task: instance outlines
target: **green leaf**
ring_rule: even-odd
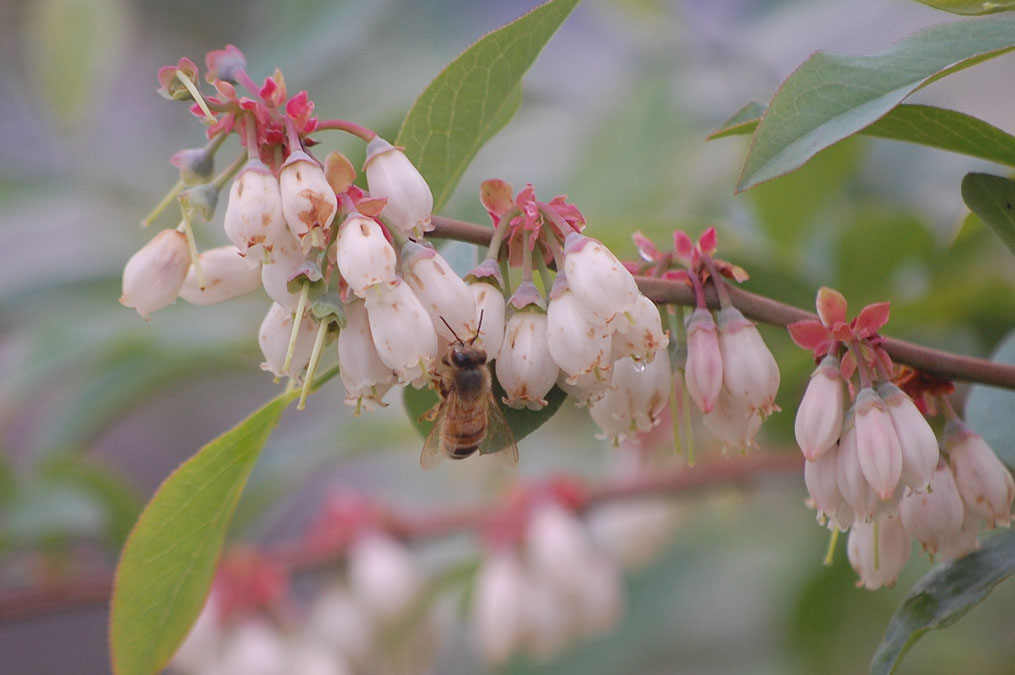
[[[913,104],[901,104],[858,133],[865,135],[892,140],[911,142],[984,159],[1015,167],[1015,137],[980,119],[960,112],[930,106]],[[749,110],[754,117],[747,116],[737,119],[741,114],[757,102],[752,102],[710,135],[709,139],[752,133],[756,128],[765,108]]]
[[[709,134],[705,139],[710,140],[736,135],[743,135],[753,133],[767,108],[767,102],[755,100],[747,103],[731,117],[721,124],[719,128]]]
[[[568,395],[555,385],[546,398],[548,405],[539,411],[516,409],[500,406],[505,418],[512,430],[516,442],[521,440],[541,426],[555,414]],[[412,422],[422,438],[426,438],[433,426],[432,422],[419,419],[438,402],[438,396],[434,390],[405,387],[403,397],[407,412]],[[493,395],[499,403],[505,394],[495,377],[493,383]]]
[[[168,477],[141,514],[124,547],[115,575],[111,609],[110,640],[114,672],[118,675],[149,675],[158,671],[168,663],[199,613],[211,584],[228,525],[245,483],[268,437],[286,408],[297,397],[298,391],[279,395],[233,428],[209,443]]]
[[[919,2],[937,9],[961,15],[982,15],[1007,11],[1015,10],[1015,1],[1011,0],[918,0]]]
[[[965,410],[965,417],[970,428],[980,434],[1000,458],[1011,470],[1015,471],[1015,417],[1012,413],[1015,409],[1015,391],[981,385],[976,385],[971,388]],[[1015,331],[1011,331],[1001,343],[991,360],[997,363],[1015,365]]]
[[[956,22],[929,27],[874,55],[854,56],[817,52],[801,65],[778,89],[756,130],[737,187],[741,191],[799,168],[817,152],[867,127],[890,111],[916,90],[941,77],[1015,49],[1015,18],[994,18]]]
[[[994,535],[984,543],[981,549],[963,558],[937,566],[916,584],[891,619],[884,638],[873,658],[871,669],[872,675],[886,675],[895,671],[904,655],[926,631],[951,625],[987,596],[998,583],[1015,572],[1015,531],[1005,531]]]
[[[485,35],[462,53],[439,74],[414,103],[402,125],[396,140],[426,179],[434,196],[434,210],[438,211],[450,196],[465,170],[481,147],[512,118],[521,103],[521,79],[554,33],[577,5],[580,0],[550,0],[517,19]]]
[[[1015,253],[1015,181],[1003,177],[979,173],[969,173],[962,179],[961,192],[964,201],[971,211],[994,230],[1009,249]]]

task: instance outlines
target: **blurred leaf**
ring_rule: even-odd
[[[233,428],[206,445],[168,477],[141,514],[124,547],[116,572],[111,606],[110,639],[114,672],[118,675],[147,675],[156,672],[166,665],[198,615],[211,584],[229,522],[247,479],[268,437],[286,408],[297,397],[298,391],[279,395]]]
[[[107,529],[107,516],[102,506],[87,490],[60,480],[40,478],[21,486],[5,509],[6,535],[18,546],[23,548],[39,546],[43,543],[74,538],[98,539],[104,535]]]
[[[1015,398],[1015,391],[981,385],[976,385],[971,388],[965,410],[965,417],[969,426],[983,437],[998,456],[1011,470],[1015,471]],[[1015,366],[1015,331],[1011,331],[992,357],[992,361]]]
[[[539,411],[509,408],[501,405],[501,410],[513,433],[516,442],[520,441],[550,419],[557,411],[567,396],[565,392],[554,385],[546,398],[548,405]],[[433,426],[433,422],[421,421],[420,418],[438,402],[438,395],[434,390],[405,387],[403,397],[408,416],[421,437],[426,438]],[[499,404],[505,393],[497,380],[493,377],[493,396]]]
[[[961,15],[981,15],[1015,10],[1015,3],[1011,0],[918,0],[919,2],[937,9]]]
[[[1003,177],[980,173],[969,173],[962,179],[961,190],[963,199],[969,209],[998,234],[1002,241],[1011,251],[1015,252],[1015,181]]]
[[[801,65],[778,89],[756,130],[737,187],[740,192],[799,168],[817,152],[865,128],[886,114],[916,90],[939,78],[1015,49],[1015,18],[1002,18],[956,22],[929,27],[874,55],[854,56],[817,52]]]
[[[958,560],[939,565],[916,584],[891,619],[884,638],[873,658],[871,669],[872,675],[886,675],[895,671],[904,655],[926,631],[951,625],[984,599],[998,583],[1015,572],[1015,532],[1005,531],[996,534],[986,541],[981,549]]]
[[[455,59],[439,74],[414,103],[402,125],[395,142],[404,147],[407,154],[428,181],[434,197],[434,210],[438,211],[450,196],[465,170],[484,143],[508,122],[521,103],[521,79],[550,38],[576,6],[579,0],[550,0],[517,19],[482,37]]]
[[[980,119],[960,112],[931,106],[912,104],[900,104],[859,132],[864,135],[914,143],[980,158],[1015,167],[1015,137]],[[709,139],[754,132],[765,108],[763,103],[751,102],[721,127],[710,135]]]
[[[17,487],[17,479],[12,464],[7,457],[3,448],[0,448],[0,505],[4,505],[8,503],[13,499],[15,491]]]
[[[88,493],[101,504],[105,512],[106,535],[113,547],[118,548],[123,544],[141,509],[142,503],[140,497],[127,481],[110,470],[91,465],[75,453],[51,459],[43,469],[43,474],[63,481]]]

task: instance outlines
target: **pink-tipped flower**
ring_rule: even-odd
[[[351,590],[357,596],[372,615],[384,622],[390,622],[405,615],[415,602],[420,589],[420,581],[412,559],[404,546],[385,534],[374,532],[357,538],[349,551],[348,571]]]
[[[855,416],[856,438],[859,462],[864,475],[870,485],[882,500],[889,500],[896,491],[902,471],[902,450],[900,442],[886,405],[872,388],[864,387],[857,395],[855,405]]]
[[[468,342],[475,334],[478,318],[474,297],[463,279],[458,276],[443,257],[435,249],[409,241],[402,248],[402,270],[404,279],[428,312],[439,337],[447,341],[458,339]]]
[[[363,406],[368,412],[383,404],[381,399],[396,381],[394,371],[381,360],[373,341],[365,306],[362,301],[357,300],[345,305],[346,326],[341,330],[337,341],[340,369],[340,377],[346,389],[345,403],[358,409]]]
[[[193,305],[210,305],[226,301],[253,292],[261,285],[261,264],[258,260],[240,255],[238,249],[231,245],[204,250],[198,257],[205,281],[205,289],[200,288],[195,268],[191,264],[178,296]]]
[[[886,515],[873,522],[868,523],[857,520],[852,529],[847,544],[848,558],[854,570],[860,578],[856,586],[874,590],[883,586],[892,587],[896,582],[910,555],[911,549],[911,538],[904,528],[898,516]]]
[[[845,399],[843,383],[840,373],[838,359],[834,356],[830,355],[824,358],[811,377],[795,418],[795,437],[804,457],[809,461],[814,461],[836,444],[842,429]]]
[[[629,357],[614,362],[609,388],[604,396],[590,405],[590,414],[594,422],[599,426],[602,436],[611,440],[616,444],[638,432],[647,432],[657,424],[668,403],[670,390],[672,386],[672,376],[668,358],[656,358],[650,364],[642,361],[636,362]]]
[[[283,234],[289,234],[282,208],[281,194],[278,181],[265,164],[258,159],[250,159],[233,181],[224,218],[225,234],[243,255],[253,253],[257,256],[262,248],[270,253]]]
[[[604,378],[611,367],[611,337],[604,325],[588,321],[580,307],[580,303],[565,284],[555,283],[547,313],[548,348],[551,356],[566,376],[567,382],[574,385],[582,375],[598,373],[600,378]]]
[[[745,318],[739,310],[733,307],[725,307],[718,312],[719,346],[723,361],[723,384],[733,397],[742,399],[765,416],[777,409],[774,400],[780,384],[780,375],[777,363],[764,342],[754,323]]]
[[[903,525],[909,534],[922,544],[924,551],[933,554],[951,545],[960,535],[964,519],[964,506],[951,470],[942,458],[933,474],[930,483],[930,489],[922,492],[909,492],[900,500],[900,514]]]
[[[636,304],[625,316],[623,320],[612,322],[615,331],[612,335],[612,359],[615,360],[629,356],[637,360],[651,361],[658,352],[665,349],[669,342],[668,334],[663,330],[659,309],[647,296],[639,294]]]
[[[530,582],[520,561],[513,552],[503,551],[492,555],[483,562],[478,575],[473,595],[472,618],[480,654],[484,661],[491,664],[503,663],[516,650],[522,646],[527,629],[527,592]]]
[[[706,428],[719,443],[723,451],[736,450],[743,452],[756,446],[755,439],[763,422],[761,413],[745,399],[733,396],[724,386],[721,390],[713,409],[703,416],[703,421]]]
[[[818,521],[823,524],[827,521],[829,528],[834,527],[841,531],[846,531],[851,525],[854,519],[853,509],[843,497],[838,484],[838,449],[833,447],[812,461],[806,461],[804,469],[804,478],[811,502],[817,513]]]
[[[843,498],[853,510],[857,521],[870,521],[879,507],[880,501],[878,495],[868,482],[860,465],[855,422],[854,410],[850,409],[845,418],[837,452],[837,468],[836,475],[839,489]]]
[[[337,211],[337,197],[329,184],[322,167],[313,159],[303,151],[296,151],[289,155],[282,167],[279,176],[282,210],[287,224],[291,232],[301,240],[304,250],[309,250],[311,245],[321,247],[325,245],[332,221]]]
[[[364,168],[371,196],[388,200],[381,214],[390,224],[410,236],[418,236],[433,229],[431,218],[433,206],[433,196],[424,178],[400,148],[393,146],[382,138],[376,137],[368,143],[366,160]]]
[[[174,302],[185,280],[190,263],[190,255],[185,234],[172,229],[167,229],[160,232],[130,258],[124,268],[122,280],[122,294],[118,301],[127,307],[134,308],[143,319],[149,320],[151,312],[165,307]]]
[[[396,373],[399,383],[403,384],[411,382],[417,386],[422,386],[437,357],[437,335],[429,315],[410,287],[400,279],[391,284],[379,284],[371,287],[366,294],[365,301],[372,337],[381,360]]]
[[[704,308],[696,308],[687,321],[687,358],[685,368],[685,380],[688,392],[695,404],[706,414],[712,411],[718,399],[723,382],[723,361],[720,349],[716,324],[710,311]]]
[[[619,314],[632,311],[637,303],[640,294],[633,276],[609,249],[599,241],[572,231],[566,236],[564,250],[564,268],[569,287],[579,302],[584,313],[589,320],[604,325],[610,323]]]
[[[266,362],[261,364],[262,370],[270,372],[276,377],[287,376],[296,379],[300,377],[309,362],[318,329],[318,325],[309,314],[304,316],[299,327],[293,352],[288,369],[282,370],[288,350],[293,326],[294,314],[274,302],[261,324],[259,332],[259,343]]]
[[[545,398],[557,380],[559,369],[549,352],[547,341],[547,319],[545,313],[538,311],[516,311],[508,321],[505,330],[504,340],[497,358],[495,367],[497,379],[506,393],[503,402],[510,407],[538,410],[547,405]]]
[[[500,350],[504,339],[505,329],[505,314],[506,306],[504,297],[501,291],[497,286],[483,282],[477,282],[469,285],[469,289],[472,293],[474,298],[477,312],[476,320],[479,333],[474,344],[485,350],[489,358],[494,358]]]
[[[335,247],[336,263],[343,278],[356,295],[364,297],[367,288],[376,284],[394,282],[396,278],[396,254],[377,221],[353,211],[339,227]]]
[[[923,490],[929,484],[937,466],[940,455],[938,441],[930,425],[909,396],[894,384],[886,383],[879,386],[878,391],[887,408],[900,442],[902,457],[902,467],[899,482],[913,490]]]
[[[959,492],[968,508],[982,518],[991,526],[1010,525],[1012,504],[1015,497],[1015,482],[1010,472],[980,435],[974,432],[957,418],[947,422],[944,433],[944,443]]]

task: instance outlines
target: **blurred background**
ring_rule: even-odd
[[[280,390],[262,370],[256,334],[269,301],[261,292],[217,307],[171,306],[145,321],[117,303],[122,265],[153,234],[136,225],[177,179],[169,155],[204,142],[203,129],[184,107],[157,96],[157,69],[187,55],[202,66],[205,52],[233,42],[245,52],[255,81],[281,67],[291,93],[307,88],[320,116],[356,120],[392,138],[410,104],[442,67],[479,36],[531,8],[530,1],[347,2],[32,0],[0,3],[0,491],[0,591],[110,570],[138,511],[174,467]],[[705,136],[750,99],[767,99],[794,68],[817,48],[868,54],[947,16],[908,0],[684,0],[585,0],[553,39],[525,79],[525,100],[515,120],[481,151],[442,215],[485,223],[477,186],[488,177],[533,184],[542,200],[565,192],[589,220],[588,232],[633,258],[630,234],[638,228],[666,249],[675,227],[696,235],[711,224],[719,230],[720,254],[751,272],[746,288],[807,309],[822,284],[842,290],[854,310],[872,301],[892,301],[888,335],[984,357],[1015,324],[1015,265],[990,231],[967,217],[958,190],[964,172],[986,168],[975,160],[893,142],[852,139],[832,147],[798,173],[737,196],[732,192],[747,143],[741,137],[705,143]],[[894,608],[931,563],[915,552],[896,589],[857,591],[842,546],[832,567],[821,566],[828,535],[805,506],[802,476],[768,479],[748,490],[725,488],[674,499],[680,518],[648,565],[625,576],[626,608],[614,632],[574,643],[547,661],[518,656],[503,669],[513,673],[853,673],[865,671]],[[266,546],[300,532],[337,484],[410,508],[473,504],[505,481],[504,475],[471,461],[423,474],[417,468],[419,440],[393,392],[389,408],[356,418],[336,380],[312,397],[305,412],[288,411],[254,471],[231,532],[233,539]],[[107,607],[101,602],[0,622],[0,673],[108,673]],[[898,672],[1012,672],[1015,589],[1009,582],[954,627],[916,644]],[[560,414],[522,443],[518,480],[564,472],[595,478],[631,463],[600,441],[585,414],[566,403]],[[961,109],[1014,133],[1015,89],[1006,87],[1015,59],[1010,54],[921,90],[917,100]],[[792,415],[813,364],[780,330],[762,329],[782,368],[781,413],[766,422],[761,443],[769,451],[792,453]],[[484,669],[469,641],[469,623],[457,617],[435,637],[430,673],[475,672]],[[341,148],[359,167],[363,147],[320,133],[324,148]],[[218,220],[197,234],[202,247],[223,244]],[[661,447],[659,464],[676,462]],[[167,213],[157,226],[176,224]]]

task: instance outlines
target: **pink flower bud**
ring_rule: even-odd
[[[548,404],[544,397],[552,388],[558,376],[559,368],[550,355],[547,342],[547,319],[545,314],[539,311],[518,311],[510,318],[506,326],[504,340],[497,358],[495,367],[497,380],[506,393],[503,402],[510,407],[538,410]]]
[[[636,304],[622,319],[613,322],[614,332],[612,336],[612,360],[630,356],[638,360],[652,360],[658,352],[665,349],[669,342],[668,334],[663,331],[659,308],[647,297],[639,293]]]
[[[258,255],[261,248],[270,252],[281,235],[288,232],[283,213],[279,183],[266,165],[258,159],[250,159],[235,179],[231,185],[224,221],[225,234],[243,255],[251,254]]]
[[[745,452],[751,448],[756,447],[755,438],[760,429],[762,422],[761,413],[750,404],[746,399],[735,397],[724,387],[720,392],[713,409],[703,416],[704,425],[725,451],[733,449]]]
[[[911,538],[906,532],[897,516],[885,515],[870,523],[858,521],[853,525],[847,544],[847,554],[853,568],[860,578],[856,586],[874,590],[883,586],[892,587],[896,582],[909,557],[911,550]]]
[[[828,522],[829,528],[834,527],[841,531],[846,531],[855,519],[852,507],[844,498],[839,488],[838,479],[838,449],[833,446],[814,460],[805,462],[804,473],[805,483],[812,503],[817,512],[817,517],[820,523]]]
[[[349,551],[348,570],[351,589],[372,615],[385,622],[390,622],[404,615],[412,607],[418,594],[420,583],[414,564],[407,550],[400,544],[386,535],[374,531],[357,539]]]
[[[902,448],[886,405],[872,388],[866,386],[857,394],[855,406],[856,441],[860,466],[868,482],[882,500],[890,499],[898,486],[902,468]]]
[[[605,325],[613,321],[616,315],[634,310],[640,294],[633,276],[609,249],[597,240],[572,232],[565,239],[564,269],[569,287],[574,294],[588,320]]]
[[[519,560],[513,553],[504,551],[491,556],[483,562],[477,578],[473,597],[472,618],[480,654],[484,661],[491,664],[503,663],[516,650],[522,645],[527,628],[526,614],[529,580]]]
[[[845,399],[843,384],[839,370],[839,360],[831,355],[825,358],[813,373],[806,389],[795,419],[795,437],[804,457],[809,461],[813,461],[834,446],[838,439],[842,429]]]
[[[976,434],[957,418],[947,422],[944,433],[944,443],[959,492],[968,508],[982,518],[991,526],[1010,525],[1012,503],[1015,498],[1015,482],[1012,475],[980,435]]]
[[[259,334],[259,341],[265,360],[261,365],[262,370],[270,372],[276,377],[287,376],[296,379],[300,377],[309,362],[318,329],[318,325],[311,316],[305,315],[300,324],[293,353],[288,370],[283,371],[285,357],[288,351],[294,317],[293,313],[274,302],[261,324]]]
[[[282,209],[285,220],[291,232],[303,242],[305,250],[309,250],[311,244],[320,247],[324,246],[331,223],[337,211],[337,197],[328,182],[323,169],[319,164],[303,151],[297,151],[290,154],[281,168],[279,179]],[[304,239],[308,234],[312,235],[308,242]]]
[[[609,388],[604,396],[589,406],[590,416],[600,429],[602,436],[617,443],[639,432],[648,431],[657,424],[668,403],[673,380],[668,358],[657,358],[648,363],[627,357],[614,362]]]
[[[964,506],[951,470],[945,461],[941,459],[932,476],[929,490],[921,492],[909,492],[900,500],[900,516],[906,531],[922,545],[924,550],[933,554],[951,544],[960,535],[964,518]]]
[[[352,291],[358,296],[363,297],[367,288],[377,283],[392,283],[396,278],[396,254],[394,249],[385,237],[381,227],[373,219],[354,212],[349,215],[339,228],[335,244],[336,260],[339,270]]]
[[[923,490],[929,483],[937,465],[940,455],[938,441],[928,422],[910,398],[894,384],[886,383],[879,387],[879,393],[887,408],[900,442],[902,456],[901,483],[914,490]]]
[[[843,498],[854,511],[857,521],[870,521],[879,507],[879,499],[877,494],[868,482],[860,465],[855,424],[854,412],[851,408],[845,419],[837,453],[837,478],[838,486]]]
[[[134,308],[142,318],[149,321],[150,313],[173,303],[184,282],[190,263],[190,255],[185,234],[172,229],[167,229],[160,232],[130,258],[123,269],[122,292],[119,302],[127,307]]]
[[[735,397],[742,399],[765,416],[777,409],[774,400],[780,384],[780,375],[777,363],[753,323],[745,318],[739,310],[733,307],[726,307],[718,312],[719,345],[723,361],[723,380],[725,388]]]
[[[261,284],[261,262],[253,258],[241,256],[235,246],[229,245],[203,251],[198,257],[205,280],[205,289],[200,288],[195,268],[191,264],[178,296],[193,305],[211,305],[245,295],[257,289]]]
[[[685,368],[685,380],[688,392],[695,404],[705,413],[709,413],[716,404],[723,382],[723,362],[720,350],[716,325],[711,312],[703,308],[698,308],[690,316],[687,323],[687,358]]]
[[[408,235],[418,236],[433,229],[431,221],[433,198],[429,187],[423,177],[400,148],[395,147],[380,137],[376,137],[368,143],[366,160],[364,168],[371,196],[388,199],[382,213],[386,221]]]
[[[474,297],[465,282],[457,275],[444,258],[435,249],[409,241],[402,249],[402,265],[403,277],[429,314],[438,335],[448,341],[459,339],[467,342],[475,335],[478,317]]]
[[[379,284],[371,287],[364,297],[372,336],[380,359],[396,373],[399,383],[414,383],[423,384],[437,358],[437,339],[433,324],[426,310],[406,283],[397,278],[393,284]]]
[[[291,312],[295,311],[298,305],[301,289],[299,283],[292,283],[306,267],[308,260],[295,236],[286,231],[277,240],[272,253],[271,260],[261,266],[261,282],[267,294],[273,301]]]
[[[491,284],[483,282],[469,284],[469,289],[472,293],[474,298],[477,312],[476,318],[479,334],[474,344],[485,350],[489,358],[494,358],[499,352],[503,342],[505,331],[505,302],[503,294],[499,288]]]
[[[381,360],[374,344],[364,303],[358,300],[345,305],[346,325],[339,334],[337,342],[340,368],[340,376],[347,393],[345,401],[347,405],[365,408],[368,412],[383,404],[382,398],[396,381],[394,371]]]
[[[611,368],[611,337],[608,331],[603,325],[588,321],[580,308],[580,303],[566,285],[561,290],[557,288],[551,298],[547,312],[547,335],[549,351],[555,362],[566,375],[568,384],[575,384],[580,376],[595,372],[605,373]]]

